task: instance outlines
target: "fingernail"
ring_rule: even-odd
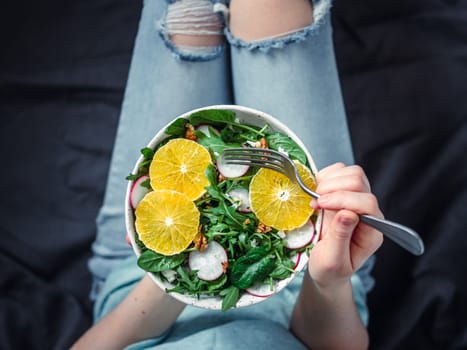
[[[310,203],[310,205],[313,209],[317,210],[320,209],[317,199],[313,198]]]
[[[329,198],[326,196],[323,195],[319,197],[318,202],[319,202],[318,205],[322,204],[321,205],[328,203],[326,202],[329,202]]]

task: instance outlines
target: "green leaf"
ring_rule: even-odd
[[[189,121],[193,126],[197,126],[201,124],[209,124],[215,126],[223,125],[228,124],[235,122],[235,113],[231,111],[226,110],[212,109],[208,109],[206,110],[202,110],[194,113],[189,116]]]
[[[275,267],[275,260],[274,256],[269,254],[268,250],[261,246],[252,249],[245,255],[237,259],[234,263],[231,270],[231,278],[232,284],[241,289],[246,289],[252,286],[255,282],[264,280]]]
[[[139,178],[139,174],[129,174],[126,178],[126,180],[133,181],[138,179]]]
[[[225,285],[228,280],[228,278],[226,274],[223,274],[221,277],[216,280],[211,282],[207,282],[207,290],[210,292],[218,291],[219,290]]]
[[[143,156],[145,160],[152,160],[154,155],[154,150],[150,148],[146,147],[142,149],[140,151]]]
[[[178,118],[166,128],[165,132],[166,134],[178,137],[184,137],[186,130],[186,126],[187,120],[183,118]]]
[[[223,151],[227,146],[227,144],[222,140],[220,136],[212,132],[210,137],[201,132],[197,131],[195,131],[195,135],[197,136],[197,142],[209,150],[211,154],[213,154],[217,159],[217,155],[223,152]],[[229,147],[240,147],[240,145],[229,145]]]
[[[147,179],[141,182],[140,185],[142,187],[144,187],[150,190],[152,190],[152,188],[150,184],[150,180],[148,177]]]
[[[267,136],[266,139],[270,148],[276,150],[280,150],[284,151],[288,154],[290,158],[295,159],[306,165],[307,163],[307,158],[305,153],[296,142],[286,135],[279,133],[274,133]]]
[[[225,289],[219,293],[223,297],[222,304],[222,311],[226,311],[231,308],[234,308],[238,301],[240,296],[240,292],[238,288],[234,286],[230,286],[230,287]]]
[[[281,280],[289,277],[293,271],[293,269],[295,265],[295,263],[289,259],[286,259],[281,262],[278,262],[276,266],[273,271],[269,274],[270,277]]]
[[[139,256],[137,263],[139,267],[146,271],[151,272],[159,272],[167,270],[172,269],[182,264],[186,257],[186,254],[180,254],[169,256],[165,256],[148,249]]]

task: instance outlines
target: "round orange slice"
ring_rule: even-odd
[[[278,172],[265,168],[261,168],[255,175],[250,184],[250,199],[251,209],[262,223],[278,230],[290,230],[298,228],[304,225],[310,217],[314,210],[310,205],[312,197],[305,193],[299,186],[284,175]],[[316,182],[310,170],[301,163],[296,162],[299,174],[307,187],[314,189],[316,188]]]
[[[154,190],[161,189],[174,190],[186,194],[190,200],[194,200],[202,196],[205,192],[205,187],[209,185],[209,182],[205,175],[206,170],[211,161],[211,157],[207,149],[194,141],[186,139],[179,138],[171,140],[165,145],[158,149],[154,156],[150,166],[149,173],[151,186]]]
[[[135,226],[140,239],[146,247],[158,253],[165,255],[173,255],[181,252],[189,246],[197,234],[199,224],[200,214],[195,204],[185,194],[170,190],[155,190],[145,195],[135,210],[136,219]]]

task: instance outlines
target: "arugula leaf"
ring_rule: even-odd
[[[147,175],[148,173],[149,166],[154,156],[154,150],[150,148],[146,147],[142,149],[141,148],[140,152],[143,156],[145,160],[141,162],[139,166],[136,174],[129,174],[126,178],[126,180],[133,181],[144,175]],[[151,189],[150,187],[147,188]]]
[[[186,130],[186,126],[187,120],[183,118],[178,118],[166,128],[165,133],[168,135],[170,135],[178,137],[184,137]]]
[[[186,258],[186,254],[180,254],[169,256],[165,256],[148,249],[141,254],[137,261],[138,266],[144,270],[150,272],[160,272],[166,270],[172,269],[178,266],[183,263]]]
[[[213,153],[215,157],[216,156],[224,151],[223,150],[227,147],[227,145],[218,134],[213,133],[212,132],[210,136],[205,135],[204,133],[199,131],[195,131],[195,135],[197,136],[197,140],[199,144],[200,144],[209,150],[212,155]],[[229,145],[229,147],[240,147],[240,143],[239,145]]]
[[[295,264],[292,260],[288,259],[287,259],[277,263],[275,269],[268,275],[273,278],[281,280],[289,277],[293,271]]]
[[[141,151],[140,151],[143,156],[145,160],[152,160],[154,156],[155,153],[154,150],[148,147],[144,147],[146,148],[141,149]]]
[[[231,286],[219,292],[219,295],[224,297],[222,301],[222,311],[226,311],[231,308],[235,307],[236,304],[239,299],[240,295],[240,291],[237,287],[233,286]]]
[[[307,158],[305,152],[299,147],[297,143],[288,136],[281,133],[272,133],[274,134],[267,135],[266,139],[270,148],[276,150],[280,149],[284,151],[288,154],[290,158],[295,159],[299,161],[306,166],[307,162]]]

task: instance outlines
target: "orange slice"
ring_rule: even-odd
[[[173,255],[181,252],[189,246],[197,234],[198,230],[200,214],[195,204],[184,194],[179,192],[168,190],[154,190],[146,195],[140,202],[135,211],[136,219],[135,224],[140,240],[144,243],[146,247],[158,253],[165,255]]]
[[[310,205],[312,197],[305,193],[297,184],[293,182],[284,175],[278,172],[265,168],[261,168],[255,175],[250,184],[250,202],[252,210],[261,222],[278,230],[290,230],[295,229],[304,225],[310,217],[314,210]],[[316,182],[310,170],[301,163],[296,162],[299,174],[308,188],[316,189]]]
[[[161,189],[172,190],[181,192],[187,195],[189,199],[194,200],[202,196],[205,192],[205,187],[209,185],[209,182],[205,175],[205,170],[211,162],[211,157],[207,149],[194,141],[186,139],[179,138],[171,140],[157,151],[154,156],[150,166],[149,173],[151,186],[154,190]]]

